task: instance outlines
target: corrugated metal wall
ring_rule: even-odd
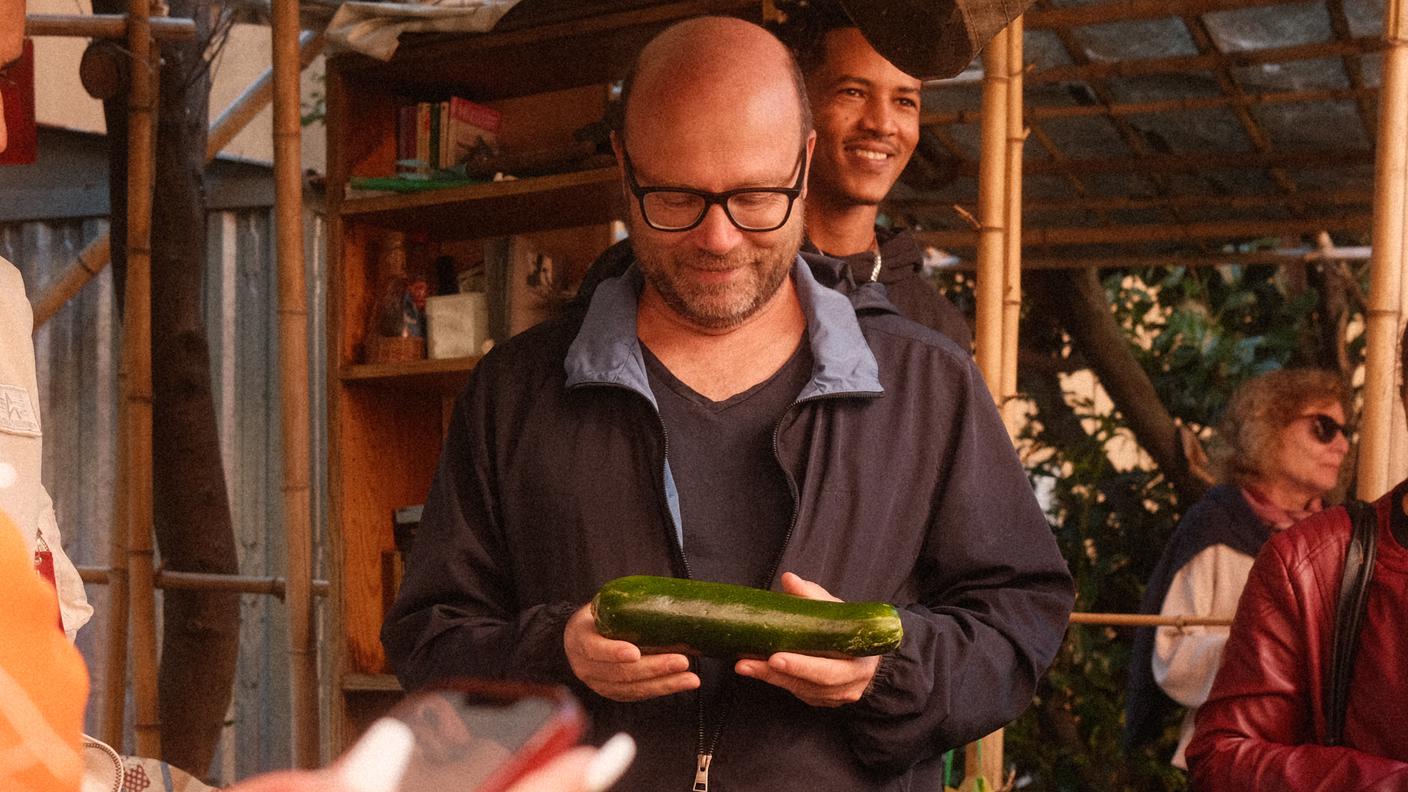
[[[271,214],[265,209],[210,213],[204,310],[211,349],[213,383],[226,477],[243,574],[283,576],[284,555],[280,493],[282,450],[279,427],[276,276]],[[111,270],[105,270],[41,329],[35,338],[44,431],[44,480],[53,497],[66,550],[79,566],[108,566],[115,466],[116,385],[121,340]],[[272,596],[243,596],[239,664],[228,728],[209,777],[222,784],[258,771],[286,767],[291,763],[285,608]],[[0,225],[0,254],[20,268],[31,298],[55,279],[87,242],[108,230],[105,220]],[[320,222],[310,210],[305,234],[309,279],[310,407],[316,423],[313,434],[313,509],[319,549],[325,520],[325,420],[323,255]],[[98,734],[103,686],[102,658],[106,634],[106,586],[90,585],[87,592],[96,614],[77,640],[93,676],[87,730]],[[324,569],[318,551],[315,569]]]

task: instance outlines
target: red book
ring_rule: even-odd
[[[37,153],[37,133],[35,113],[34,56],[32,41],[26,37],[21,57],[7,69],[0,79],[0,100],[3,104],[3,114],[5,127],[8,133],[8,145],[0,155],[0,164],[30,164],[35,161]]]

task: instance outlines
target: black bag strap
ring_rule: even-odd
[[[1368,583],[1372,576],[1376,551],[1377,515],[1372,505],[1361,501],[1350,501],[1344,505],[1351,519],[1352,530],[1345,561],[1334,625],[1331,664],[1325,681],[1324,702],[1327,724],[1324,745],[1335,746],[1341,744],[1354,662],[1366,607]]]

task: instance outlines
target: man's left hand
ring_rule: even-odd
[[[736,673],[763,681],[787,690],[807,704],[818,707],[836,707],[858,701],[867,689],[879,666],[879,657],[874,656],[842,659],[826,658],[783,652],[771,655],[767,660],[739,660],[735,666]],[[786,593],[813,599],[840,601],[819,585],[789,572],[783,574],[781,582]]]

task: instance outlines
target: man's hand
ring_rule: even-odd
[[[569,662],[576,676],[598,694],[616,701],[637,701],[697,689],[700,683],[698,676],[689,671],[689,659],[681,654],[643,655],[638,647],[628,642],[609,639],[597,632],[588,604],[572,615],[567,623],[564,634],[564,645]]]
[[[766,660],[739,660],[735,666],[736,673],[763,681],[787,690],[804,702],[815,707],[836,707],[858,701],[868,687],[878,667],[879,658],[875,656],[843,659],[826,658],[790,653],[775,653]],[[840,601],[820,586],[789,572],[781,576],[783,588],[787,593],[813,599]]]

